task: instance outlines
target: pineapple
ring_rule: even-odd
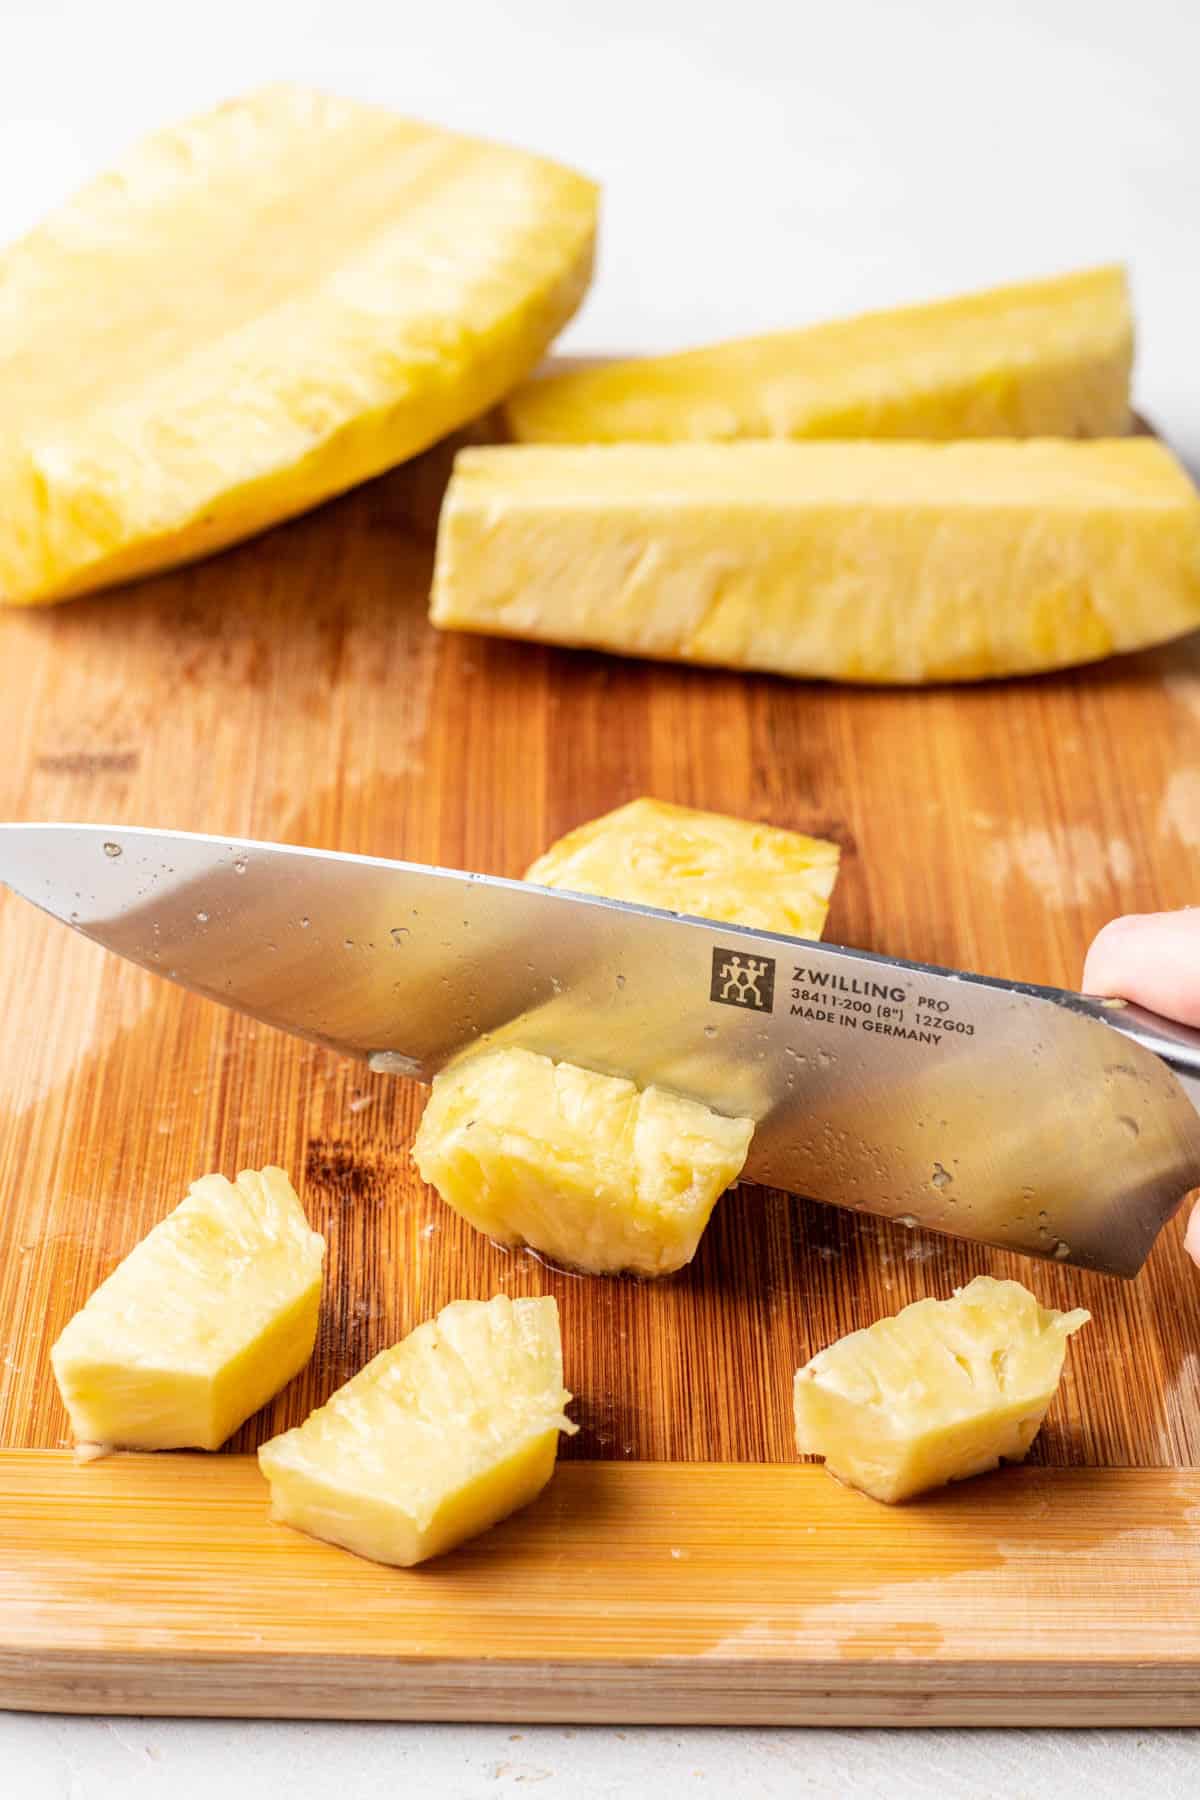
[[[631,1083],[519,1049],[496,1049],[457,1064],[437,1078],[413,1150],[421,1175],[470,1223],[502,1243],[524,1243],[560,1263],[595,1273],[634,1272],[652,1277],[674,1271],[691,1260],[718,1196],[738,1177],[754,1130],[750,1119],[729,1119],[662,1089],[639,1090]],[[544,885],[803,936],[820,936],[837,870],[837,846],[795,833],[642,798],[568,833],[533,863],[524,879]]]
[[[493,404],[532,368],[581,300],[590,276],[598,195],[590,182],[553,162],[295,86],[271,86],[152,137],[0,257],[0,602],[51,602],[200,556],[311,506],[411,456]]]
[[[281,1168],[241,1172],[234,1182],[213,1174],[193,1182],[186,1199],[134,1248],[71,1319],[51,1351],[52,1367],[78,1442],[150,1450],[193,1446],[214,1451],[307,1363],[315,1343],[325,1240],[310,1229],[294,1189]]]
[[[556,1300],[498,1296],[487,1302],[457,1301],[375,1358],[299,1426],[265,1443],[259,1451],[259,1462],[270,1486],[273,1518],[377,1561],[407,1567],[445,1552],[534,1500],[554,1471],[559,1432],[576,1430],[567,1418]]]
[[[412,1150],[421,1175],[471,1224],[503,1244],[527,1244],[559,1263],[594,1273],[634,1272],[657,1277],[690,1262],[718,1196],[739,1176],[754,1131],[750,1119],[724,1117],[695,1102],[653,1087],[641,1091],[630,1081],[600,1074],[518,1048],[495,1048],[458,1062],[437,1077]]]
[[[1092,442],[836,443],[478,448],[459,454],[440,523],[431,615],[436,626],[797,676],[883,684],[967,680],[1053,669],[1164,641],[1200,626],[1200,497],[1175,458],[1149,438]]]
[[[924,1300],[834,1343],[797,1372],[793,1394],[799,1453],[821,1455],[833,1475],[888,1503],[1024,1458],[1055,1393],[1062,1370],[1067,1339],[1091,1317],[1081,1308],[1065,1314],[1042,1306],[1020,1283],[981,1276],[946,1301]]]
[[[511,395],[504,410],[509,431],[518,441],[568,443],[639,441],[668,442],[772,437],[953,439],[966,437],[1113,436],[1128,431],[1133,332],[1127,281],[1120,267],[1103,267],[1063,276],[650,359],[620,362],[534,379]]]
[[[642,798],[575,829],[551,846],[525,873],[530,882],[805,938],[820,938],[838,869],[839,851],[836,844],[769,826]]]

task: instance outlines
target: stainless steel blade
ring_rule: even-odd
[[[746,1176],[801,1194],[1027,1253],[1132,1275],[1186,1190],[1200,1183],[1200,1118],[1164,1060],[1200,1073],[1200,1037],[1128,1008],[783,937],[492,878],[325,851],[126,827],[0,825],[0,881],[102,945],[174,981],[268,1023],[422,1081],[482,1040],[513,1044],[675,1090],[758,1122]]]

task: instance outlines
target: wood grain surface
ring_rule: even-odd
[[[432,633],[425,620],[432,547],[412,521],[427,514],[442,468],[434,458],[205,564],[55,610],[0,616],[0,816],[173,826],[395,856],[514,875],[565,829],[643,792],[836,838],[845,855],[827,935],[835,941],[1037,981],[1075,983],[1088,936],[1112,914],[1200,899],[1200,641],[1068,675],[967,689],[874,692],[666,666]],[[1021,1275],[1046,1301],[1092,1309],[1034,1459],[1057,1467],[1178,1471],[1200,1466],[1200,1282],[1181,1254],[1178,1220],[1134,1284],[1023,1262],[748,1187],[722,1200],[693,1267],[662,1284],[575,1279],[477,1237],[419,1183],[408,1156],[423,1093],[227,1013],[122,963],[0,890],[0,1443],[21,1451],[62,1445],[67,1423],[48,1371],[47,1349],[89,1291],[202,1172],[282,1162],[329,1243],[327,1302],[311,1367],[237,1436],[240,1450],[298,1419],[371,1356],[454,1296],[555,1292],[562,1310],[567,1375],[582,1428],[564,1457],[628,1462],[785,1463],[792,1457],[790,1382],[796,1365],[840,1333],[983,1270]],[[16,1460],[2,1478],[44,1495],[56,1530],[88,1518],[94,1479],[127,1496],[143,1476]],[[146,1471],[148,1506],[174,1480],[212,1485],[224,1463]],[[867,1506],[816,1473],[795,1489],[827,1514]],[[990,1516],[1021,1522],[1025,1477],[988,1486]],[[1154,1509],[1181,1520],[1197,1496],[1165,1472]],[[251,1475],[231,1464],[230,1505],[247,1508]],[[1098,1538],[1088,1580],[1109,1579],[1111,1543]],[[773,1503],[787,1477],[742,1473]],[[678,1470],[662,1476],[681,1501],[692,1485]],[[490,1566],[484,1549],[469,1553],[477,1584]],[[878,1527],[901,1556],[905,1526]],[[343,1557],[348,1592],[367,1575]],[[554,1509],[578,1491],[565,1471]],[[944,1517],[972,1517],[966,1493]],[[513,1542],[533,1546],[532,1516]]]
[[[0,1457],[0,1503],[7,1545],[0,1569],[0,1697],[10,1705],[61,1710],[365,1717],[894,1724],[1180,1724],[1200,1719],[1200,1577],[1194,1545],[1200,1476],[1019,1469],[887,1510],[808,1467],[569,1463],[534,1506],[450,1557],[413,1571],[386,1570],[268,1521],[263,1481],[252,1458],[125,1457],[76,1469],[61,1451]]]

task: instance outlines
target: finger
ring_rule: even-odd
[[[1194,1262],[1200,1265],[1200,1199],[1193,1206],[1185,1234],[1184,1247],[1188,1254]]]
[[[1084,992],[1128,999],[1182,1023],[1200,1026],[1200,907],[1176,912],[1125,916],[1110,923],[1098,934],[1087,954],[1083,977]]]

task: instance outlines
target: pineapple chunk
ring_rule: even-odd
[[[282,1169],[240,1172],[234,1183],[217,1174],[194,1181],[185,1200],[132,1250],[69,1322],[51,1352],[52,1367],[77,1441],[148,1450],[188,1447],[216,1449],[306,1364],[315,1344],[325,1240],[309,1229],[301,1204]]]
[[[454,1547],[534,1500],[554,1471],[559,1432],[576,1430],[563,1412],[571,1397],[564,1388],[557,1306],[554,1298],[511,1298],[501,1295],[488,1302],[457,1301],[375,1358],[300,1425],[261,1446],[258,1460],[270,1485],[273,1518],[383,1563],[409,1567]]]
[[[585,178],[546,160],[294,86],[272,86],[150,138],[0,258],[0,602],[53,601],[206,554],[343,490],[414,454],[493,404],[531,369],[580,301],[590,275],[597,191]]]
[[[796,1373],[794,1391],[797,1448],[802,1453],[822,1456],[833,1475],[888,1503],[1025,1458],[1057,1388],[1068,1338],[1091,1317],[1081,1308],[1065,1314],[1043,1306],[1019,1283],[980,1276],[945,1301],[924,1300],[832,1344]]]
[[[1133,330],[1126,277],[1120,267],[1104,267],[927,304],[880,312],[658,358],[613,363],[539,378],[518,389],[505,404],[506,423],[517,441],[566,443],[754,438],[955,438],[1120,435],[1128,429]]]
[[[965,680],[1053,669],[1156,643],[1200,626],[1200,498],[1178,462],[1152,439],[945,444],[781,443],[682,446],[490,447],[460,453],[441,518],[431,614],[437,626],[799,676],[882,683]]]
[[[752,1121],[725,1118],[694,1102],[518,1049],[495,1050],[456,1065],[437,1078],[413,1150],[422,1176],[469,1222],[499,1242],[524,1243],[563,1264],[598,1273],[666,1274],[691,1261],[718,1195],[737,1178],[750,1145]],[[567,834],[525,873],[530,882],[804,936],[820,936],[839,860],[836,845],[769,827],[641,798]]]
[[[805,938],[820,938],[838,869],[839,851],[836,844],[782,829],[642,798],[575,829],[552,845],[526,872],[526,881]]]
[[[635,1272],[656,1277],[690,1262],[717,1198],[739,1176],[754,1129],[750,1119],[724,1117],[695,1102],[653,1087],[641,1091],[630,1081],[603,1075],[518,1048],[496,1048],[455,1064],[437,1077],[412,1150],[422,1178],[476,1228],[505,1244],[527,1244],[559,1263],[595,1273]]]

